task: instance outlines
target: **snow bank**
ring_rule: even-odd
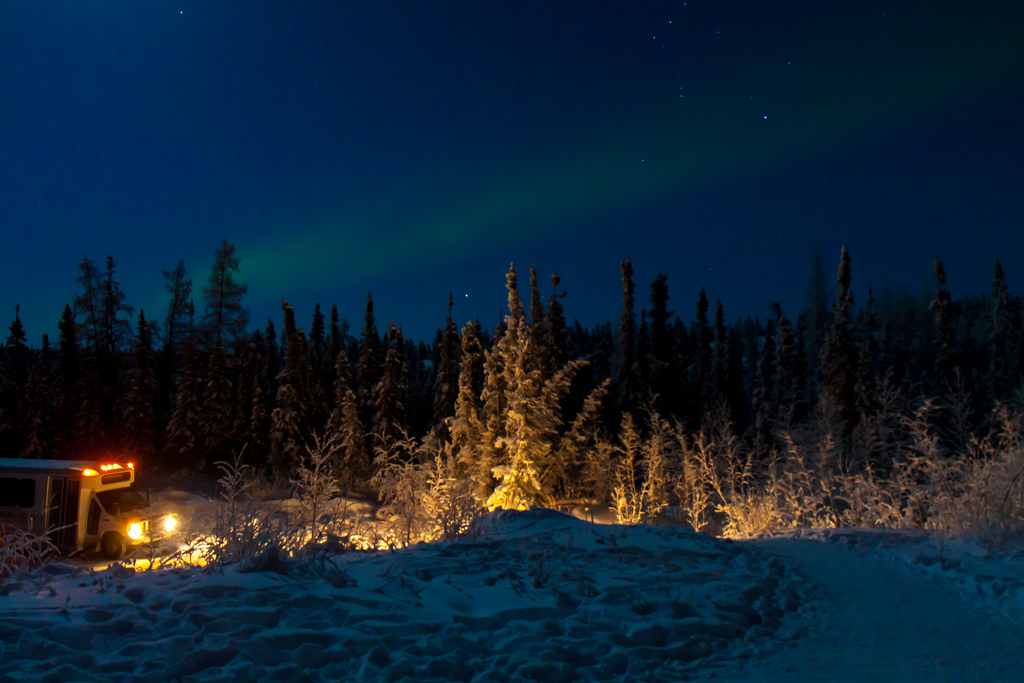
[[[599,680],[676,679],[719,657],[747,656],[767,645],[784,619],[800,607],[801,595],[796,576],[781,562],[744,545],[701,536],[681,527],[597,526],[554,511],[495,512],[479,520],[467,539],[388,552],[350,553],[300,563],[277,558],[276,571],[242,572],[238,566],[135,572],[117,565],[103,572],[58,563],[37,576],[6,584],[0,605],[0,681],[93,680],[302,680],[313,678],[344,680]]]

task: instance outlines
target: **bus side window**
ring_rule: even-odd
[[[27,478],[0,477],[0,506],[32,508],[35,504],[35,480]]]
[[[98,534],[100,515],[100,507],[96,499],[94,497],[90,502],[88,514],[86,534]]]

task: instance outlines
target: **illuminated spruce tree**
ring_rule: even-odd
[[[510,310],[517,310],[518,315],[511,313],[506,317],[507,329],[497,349],[502,355],[503,374],[506,384],[507,407],[495,441],[499,457],[491,470],[499,484],[486,502],[487,508],[522,509],[551,502],[541,482],[543,466],[551,447],[538,423],[542,380],[539,369],[532,361],[533,347],[530,331],[526,326],[521,306],[515,307],[513,297],[518,301],[513,270],[509,282]]]
[[[506,277],[509,313],[495,330],[496,339],[484,355],[484,379],[481,394],[481,420],[483,428],[477,463],[480,479],[480,488],[489,495],[493,488],[490,484],[494,475],[494,468],[505,462],[505,445],[503,439],[506,435],[510,382],[513,370],[509,364],[519,343],[518,330],[525,322],[525,314],[517,289],[517,274],[512,263]]]
[[[489,465],[497,485],[485,501],[486,508],[525,509],[535,505],[550,505],[566,487],[566,480],[586,439],[584,432],[597,418],[597,401],[586,401],[587,415],[574,424],[577,431],[565,430],[562,415],[562,401],[569,389],[573,378],[587,362],[582,360],[570,362],[557,369],[546,381],[541,372],[540,353],[534,348],[532,331],[526,324],[525,315],[516,290],[516,274],[513,266],[507,277],[509,308],[504,335],[489,353],[485,368],[485,398],[497,385],[490,373],[496,370],[500,373],[504,411],[491,412],[494,407],[500,408],[502,403],[485,400],[483,408],[486,424],[478,467]],[[608,387],[604,384],[599,390],[606,392]]]

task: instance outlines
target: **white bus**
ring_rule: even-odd
[[[0,539],[5,527],[25,530],[41,536],[45,534],[62,553],[72,553],[84,550],[98,550],[111,560],[121,557],[129,545],[149,540],[150,524],[159,522],[162,531],[171,531],[176,523],[172,514],[155,521],[148,514],[149,500],[131,487],[135,477],[134,465],[83,461],[0,458]]]

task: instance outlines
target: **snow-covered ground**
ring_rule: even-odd
[[[551,511],[499,512],[485,516],[466,539],[390,552],[347,553],[313,561],[264,562],[259,572],[233,566],[143,571],[116,565],[104,571],[63,562],[5,584],[0,599],[0,681],[115,681],[119,680],[574,681],[1017,681],[1024,680],[1024,553],[989,553],[975,543],[947,542],[919,533],[863,531],[804,531],[742,541],[722,541],[673,526],[633,527],[597,525]]]

